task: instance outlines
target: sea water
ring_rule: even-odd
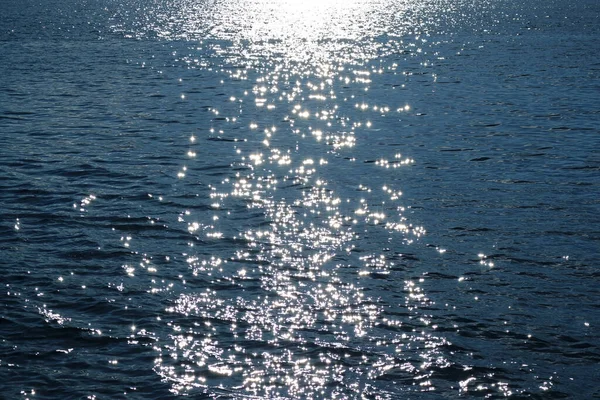
[[[600,251],[600,4],[596,1],[323,0],[319,1],[231,0],[94,1],[90,2],[7,0],[0,5],[0,397],[9,399],[208,398],[315,398],[424,399],[468,397],[497,398],[591,398],[599,396]]]

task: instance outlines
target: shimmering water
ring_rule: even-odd
[[[2,2],[0,20],[0,269],[0,398],[141,398],[318,398],[423,399],[468,397],[501,398],[599,398],[600,244],[600,4],[596,1],[395,1],[189,0],[85,2],[12,0]]]

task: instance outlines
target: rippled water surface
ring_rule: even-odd
[[[563,1],[337,0],[305,1],[282,0],[30,1],[4,1],[0,18],[0,273],[0,398],[80,399],[137,398],[314,398],[425,399],[471,397],[496,398],[599,398],[600,244],[600,3],[591,0]]]

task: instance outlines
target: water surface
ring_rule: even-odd
[[[0,22],[0,166],[2,302],[0,337],[0,393],[8,398],[292,398],[546,398],[597,398],[599,297],[597,260],[600,222],[599,64],[600,8],[594,1],[564,2],[336,1],[185,1],[69,3],[57,0],[49,2],[8,2]]]

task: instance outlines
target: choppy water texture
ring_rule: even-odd
[[[596,1],[390,1],[203,0],[44,2],[6,0],[0,8],[0,270],[0,398],[82,399],[135,398],[314,398],[427,399],[468,397],[501,398],[599,398],[600,240],[600,4]]]

